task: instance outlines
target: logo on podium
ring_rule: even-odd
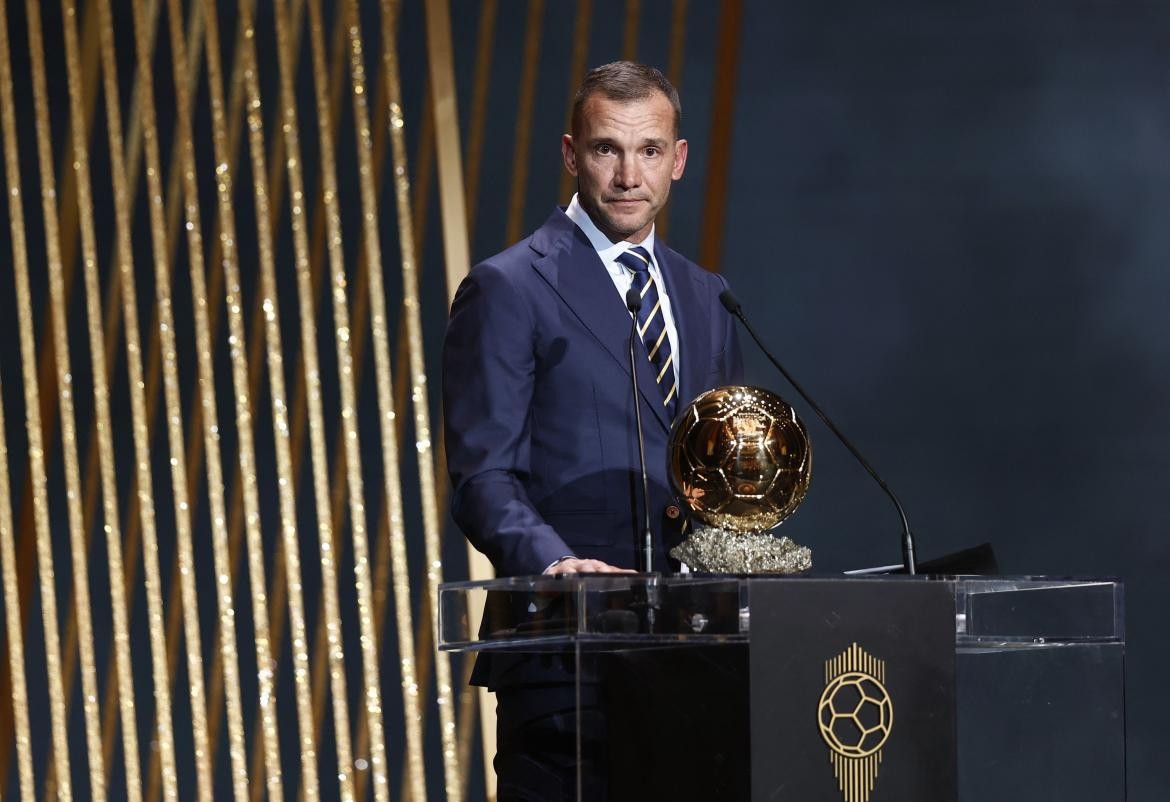
[[[885,661],[877,659],[853,642],[847,650],[825,662],[825,687],[818,704],[817,721],[820,733],[830,751],[829,758],[845,802],[867,802],[875,784],[882,755],[881,750],[892,732],[894,717],[893,702],[885,686]]]

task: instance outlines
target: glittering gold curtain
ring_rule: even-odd
[[[396,0],[374,2],[158,0],[27,2],[0,0],[0,114],[10,251],[2,313],[16,338],[0,354],[0,561],[4,614],[0,760],[0,794],[22,799],[392,798],[427,799],[427,764],[439,766],[445,798],[461,798],[465,784],[458,746],[474,728],[474,708],[456,709],[450,658],[434,650],[445,486],[432,437],[419,277],[417,190],[412,191],[396,37],[401,10]],[[445,52],[430,60],[454,107],[449,29]],[[438,720],[440,748],[426,755],[423,729],[429,714]],[[426,129],[424,193],[435,154],[433,122]],[[444,275],[454,283],[467,268],[465,254]]]
[[[486,560],[445,535],[447,488],[433,364],[450,299],[469,266],[477,227],[494,249],[529,229],[533,210],[570,193],[568,177],[555,176],[545,197],[530,198],[529,184],[552,176],[546,142],[532,139],[541,119],[568,120],[573,91],[588,65],[638,53],[653,39],[676,85],[683,77],[687,0],[584,0],[570,7],[538,0],[458,4],[437,0],[0,0],[0,113],[8,264],[0,272],[0,600],[4,610],[0,663],[0,797],[17,799],[199,799],[461,799],[480,787],[493,798],[494,704],[466,687],[471,663],[436,650],[440,581],[491,576]],[[549,105],[539,78],[548,68],[563,69],[567,97]],[[600,51],[593,38],[616,5],[615,34]],[[546,45],[556,18],[571,32],[571,48]],[[495,158],[484,157],[490,129],[507,135]],[[514,116],[493,109],[502,90],[516,103]],[[518,73],[496,51],[511,36]],[[710,147],[727,149],[726,123]],[[466,85],[456,87],[456,60],[465,66]],[[721,228],[705,244],[717,252]]]

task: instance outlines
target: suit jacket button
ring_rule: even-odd
[[[680,510],[678,506],[674,505],[668,505],[665,511],[668,518],[672,519],[676,519],[681,515]]]

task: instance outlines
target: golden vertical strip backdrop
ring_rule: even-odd
[[[314,300],[316,296],[305,233],[301,171],[293,163],[299,152],[293,149],[296,134],[295,112],[286,108],[285,117],[291,133],[289,155],[290,187],[294,193],[293,226],[305,377],[308,392],[311,455],[322,580],[326,637],[340,798],[345,802],[353,799],[353,761],[340,610],[337,592],[337,540],[333,526],[328,486],[326,442],[321,393]],[[341,245],[331,125],[332,109],[325,55],[324,30],[319,0],[309,0],[310,40],[320,141],[321,181],[331,268],[336,276],[344,261]],[[287,33],[281,36],[280,29],[286,27],[282,0],[276,0],[283,103],[291,103],[292,77],[289,67]]]
[[[739,51],[739,32],[742,15],[742,0],[725,0],[720,5],[720,14],[715,82],[715,86],[725,88],[715,93],[711,111],[710,138],[705,191],[705,203],[698,264],[713,272],[719,272],[722,251],[728,178],[730,163],[736,75]]]
[[[212,213],[212,235],[209,240],[205,297],[212,300],[208,307],[208,321],[210,328],[210,346],[214,353],[220,332],[219,315],[226,308],[215,301],[224,290],[225,273],[223,258],[223,216]],[[232,175],[236,168],[244,119],[244,81],[243,58],[235,59],[229,83],[227,106],[230,111],[227,117],[228,141],[227,172]],[[244,528],[244,486],[241,471],[233,474],[227,511],[229,570],[230,581],[235,582],[239,574]],[[257,297],[253,304],[247,346],[248,364],[255,366],[261,363],[263,340],[263,318]],[[217,712],[224,699],[223,651],[219,650],[214,653],[210,678],[209,707]],[[257,777],[264,774],[265,749],[254,749],[250,766],[243,769],[248,776]],[[246,392],[251,398],[258,394],[261,370],[250,369]],[[217,715],[209,721],[209,733],[213,749],[217,749],[220,719]],[[190,12],[198,12],[188,25],[204,18],[202,3],[190,3]],[[188,51],[203,45],[189,32],[186,44],[178,45]],[[244,26],[237,24],[235,34],[235,47],[238,51],[245,35]],[[259,798],[266,787],[265,782],[257,782],[251,790],[253,800]],[[148,802],[155,802],[153,775]],[[257,728],[252,731],[255,738],[262,738],[261,730]],[[220,175],[212,170],[205,170],[203,176]],[[178,82],[179,69],[176,65],[173,71]],[[177,11],[173,19],[180,19]],[[217,206],[219,197],[216,186]]]
[[[180,570],[179,582],[185,623],[188,679],[198,798],[203,802],[210,800],[211,786],[210,750],[208,741],[202,659],[195,585],[195,572],[182,419],[173,316],[171,309],[168,268],[156,280],[158,332],[162,342],[162,358],[176,535]],[[128,194],[115,50],[114,31],[109,0],[99,0],[101,50],[116,226],[116,257],[123,273],[133,273],[131,209]],[[125,734],[128,796],[133,801],[141,798],[136,751],[131,754],[131,737]],[[100,440],[103,487],[107,484],[107,471],[111,472],[109,483],[114,483],[112,445],[107,435]],[[95,382],[104,382],[104,356],[100,362],[96,339],[101,331],[92,332]],[[119,693],[121,699],[133,691],[126,666],[127,679],[122,680],[122,658],[119,651]],[[123,732],[135,733],[132,707],[123,711]],[[87,298],[93,295],[91,316],[97,315],[97,285],[90,289],[87,271]],[[106,501],[107,517],[117,516],[117,500],[113,493]],[[121,639],[118,609],[115,601],[115,623],[116,641]],[[99,404],[100,414],[109,416],[108,400]],[[111,559],[111,576],[122,576],[122,570],[114,568]],[[111,541],[118,537],[116,527],[110,534]],[[130,775],[131,757],[134,774]]]
[[[354,568],[363,655],[364,693],[370,744],[370,768],[376,802],[389,802],[389,790],[378,665],[377,635],[373,618],[373,604],[368,541],[366,533],[364,503],[360,501],[361,479],[352,469],[357,466],[356,456],[359,444],[354,427],[355,436],[346,440],[347,458],[352,461],[349,475]],[[356,139],[367,281],[382,270],[376,210],[377,204],[373,185],[370,123],[367,100],[363,41],[357,0],[345,0],[355,135]],[[339,343],[350,335],[339,327],[337,332]],[[380,403],[379,408],[385,430],[385,412]]]
[[[296,544],[295,508],[296,488],[304,437],[305,383],[301,374],[295,374],[292,403],[285,402],[282,335],[277,311],[275,271],[270,281],[262,264],[261,291],[256,293],[248,354],[254,365],[261,363],[258,345],[262,339],[280,362],[279,370],[271,370],[270,388],[273,405],[273,430],[276,441],[282,537],[276,541],[270,591],[272,618],[270,633],[272,651],[279,653],[283,647],[286,602],[292,618],[294,685],[300,743],[302,796],[315,797],[319,792],[316,745],[317,716],[313,701],[316,685],[311,679],[301,583],[299,546],[294,550],[288,544]],[[234,65],[245,67],[241,72],[247,92],[250,150],[261,157],[252,156],[257,175],[267,173],[267,183],[254,179],[255,207],[258,213],[257,227],[261,256],[276,245],[263,231],[278,231],[286,168],[285,157],[287,139],[285,125],[275,125],[266,157],[262,134],[263,129],[258,81],[252,79],[259,69],[254,46],[250,44],[257,36],[250,7],[239,15],[241,37],[234,52],[243,54]],[[299,37],[302,27],[304,2],[293,3],[291,41],[293,55],[291,69],[296,70]],[[253,369],[250,376],[250,393],[259,395],[262,370]],[[259,773],[262,750],[252,750],[252,773]],[[263,786],[253,786],[253,800],[260,800]],[[275,663],[273,680],[279,682],[281,662]],[[290,197],[290,204],[296,205],[295,194]],[[279,39],[276,45],[285,50]]]
[[[69,149],[63,149],[59,155],[60,163],[59,173],[63,176],[63,186],[61,207],[63,239],[61,244],[64,275],[67,286],[71,280],[75,240],[72,235],[76,219],[76,206]],[[76,662],[76,605],[70,602],[66,606],[67,617],[62,658],[64,670],[63,683],[66,707],[70,705],[73,669]],[[51,316],[45,314],[39,322],[41,326],[39,341],[46,345],[40,352],[38,376],[43,386],[51,381],[55,363],[51,333]],[[32,538],[21,538],[17,560],[23,569],[19,572],[21,603],[31,600]],[[26,474],[18,501],[20,516],[16,525],[18,532],[30,531],[33,527],[31,477]],[[42,396],[43,438],[50,443],[55,436],[56,395]],[[90,88],[91,81],[87,81],[85,123],[87,130],[92,120],[93,103]],[[8,709],[0,706],[0,731],[7,731],[12,722],[7,718]],[[0,750],[0,774],[7,770],[9,754],[7,750]],[[44,792],[50,795],[54,787],[50,770]],[[0,687],[6,686],[4,668],[0,668]]]
[[[32,764],[27,685],[25,676],[23,638],[11,509],[9,494],[8,454],[2,393],[0,393],[0,560],[6,617],[7,648],[12,686],[12,701],[18,762],[20,799],[24,802],[33,802],[35,790]],[[0,41],[0,58],[7,60],[7,41]]]
[[[344,451],[346,484],[350,491],[351,537],[356,543],[359,536],[364,537],[365,515],[360,493],[361,473],[352,358],[349,342],[349,318],[339,196],[332,123],[334,107],[332,103],[320,0],[308,0],[310,19],[310,33],[320,149],[320,164],[323,206],[330,280],[328,293],[331,301],[340,398],[341,435],[339,449]],[[348,699],[334,698],[335,733],[342,799],[353,799],[353,773],[356,767],[350,738]],[[341,9],[338,34],[345,32],[348,9]],[[333,682],[344,690],[344,675],[338,676],[334,668]],[[369,661],[369,653],[363,646],[362,661]],[[337,91],[337,109],[342,105]],[[335,550],[328,555],[334,559]],[[336,647],[330,642],[330,651]],[[338,57],[339,64],[346,60]],[[358,491],[354,494],[354,481]]]
[[[669,39],[670,43],[667,70],[667,77],[671,84],[681,93],[682,89],[682,74],[684,59],[687,13],[687,0],[674,0]],[[656,235],[664,240],[668,239],[670,215],[670,208],[669,204],[658,213],[656,224]]]
[[[380,258],[375,262],[367,260],[378,405],[383,441],[396,447],[383,448],[384,508],[387,517],[391,558],[391,579],[395,604],[406,741],[406,766],[412,802],[426,802],[426,789],[423,759],[422,716],[415,667],[415,650],[406,546],[406,534],[399,472],[392,371],[390,357],[389,326]],[[382,51],[393,159],[403,277],[403,309],[411,351],[412,394],[416,400],[421,391],[424,415],[427,402],[425,385],[417,382],[413,361],[414,341],[421,347],[421,334],[411,327],[412,319],[417,327],[417,285],[412,285],[406,274],[413,276],[413,234],[400,97],[397,76],[396,44],[394,36],[397,3],[382,1]],[[427,505],[433,502],[433,488],[424,483],[433,481],[433,465],[430,459],[429,438],[425,418],[420,429],[416,415],[416,440],[419,457],[419,477],[423,483],[424,537],[429,539]],[[440,690],[440,714],[445,728],[450,710],[450,695]],[[428,567],[434,564],[428,547]],[[447,745],[444,731],[444,762]]]
[[[565,115],[564,132],[571,133],[572,123],[572,110],[577,90],[584,75],[585,70],[592,16],[592,0],[579,0],[577,7],[577,15],[574,27],[574,43],[569,71],[568,90]],[[558,202],[568,205],[574,190],[573,176],[566,170],[561,170],[560,187],[558,193]]]
[[[209,303],[204,270],[202,228],[191,127],[192,102],[182,67],[187,62],[181,10],[178,0],[168,0],[168,11],[176,101],[179,112],[176,124],[176,139],[180,147],[183,196],[188,244],[188,264],[191,286],[198,377],[197,382],[202,422],[213,556],[220,638],[220,651],[228,728],[231,783],[236,802],[244,802],[249,794],[240,693],[240,682],[236,644],[235,617],[220,450],[209,317]],[[143,0],[134,0],[136,20],[141,18]],[[140,70],[150,68],[139,49]]]
[[[493,41],[498,13],[498,0],[483,0],[477,38],[475,67],[466,150],[467,156],[464,192],[466,197],[466,238],[470,241],[475,230],[479,179],[487,112],[488,89],[491,72]],[[444,138],[445,130],[437,128],[437,135]],[[442,165],[444,158],[441,148],[438,162]],[[449,301],[453,298],[454,288],[449,288]]]
[[[639,27],[641,12],[641,0],[627,0],[626,15],[623,36],[622,59],[632,62],[636,57]]]
[[[129,259],[121,259],[118,266],[123,309],[136,472],[136,497],[140,520],[150,643],[150,659],[154,685],[156,731],[164,791],[168,800],[178,799],[176,758],[174,748],[164,615],[158,554],[159,550],[151,469],[150,439],[146,424],[147,412],[134,266]],[[141,7],[136,4],[134,23],[140,78],[139,85],[142,90],[143,142],[147,160],[148,205],[152,230],[152,242],[156,271],[165,270],[165,239],[160,240],[162,229],[162,200],[158,163],[158,138],[154,120],[154,107],[149,62],[145,54],[152,51],[149,42],[150,37]]]
[[[315,740],[312,723],[311,683],[300,565],[300,546],[297,532],[288,413],[284,380],[284,365],[276,282],[276,271],[269,203],[265,181],[268,172],[265,161],[262,111],[250,6],[246,3],[239,6],[245,33],[242,49],[247,99],[249,142],[252,164],[260,269],[262,314],[264,318],[270,392],[278,476],[277,480],[291,630],[295,696],[298,722],[302,787],[305,799],[311,802],[319,798]],[[270,733],[265,729],[265,745],[267,749]],[[281,798],[270,786],[270,792],[274,798]]]
[[[449,307],[460,283],[470,270],[470,242],[474,230],[486,119],[493,39],[498,9],[497,0],[484,0],[476,38],[475,77],[472,92],[466,149],[468,161],[461,172],[458,116],[455,112],[455,85],[449,14],[446,3],[427,3],[428,52],[433,94],[446,93],[447,97],[437,97],[431,105],[436,118],[435,129],[440,189],[447,285],[447,302]],[[480,686],[471,691],[478,698],[480,742],[486,797],[494,800],[496,793],[495,773],[491,763],[495,753],[495,704],[487,688]],[[491,579],[495,572],[488,559],[467,542],[468,577],[473,580]],[[462,743],[475,731],[474,716],[465,716],[461,724],[466,730]],[[477,632],[482,611],[473,610],[469,624]],[[464,671],[470,678],[470,660]]]
[[[74,173],[69,167],[70,150],[64,148],[60,154],[63,185],[61,215],[63,273],[67,290],[71,281],[74,252],[73,228],[76,223],[76,205],[73,180]],[[96,54],[95,26],[87,26],[83,59],[86,69],[83,96],[83,117],[85,131],[89,130],[93,118],[96,75],[93,65]],[[63,660],[65,668],[64,683],[66,706],[71,698],[72,667],[76,662],[76,604],[70,603],[68,607]],[[27,531],[32,525],[29,512],[32,505],[26,501],[31,495],[31,487],[26,474],[21,520],[18,526],[19,531]],[[49,345],[41,351],[39,375],[43,384],[49,380],[53,358],[53,348]],[[45,424],[44,439],[51,440],[54,434],[53,419],[54,403],[52,396],[46,399],[42,413]],[[17,561],[26,567],[18,576],[26,577],[31,570],[31,539],[23,539]],[[0,707],[0,731],[8,731],[13,724],[8,717],[9,708]],[[0,776],[6,776],[9,754],[6,749],[0,751]],[[26,578],[21,580],[20,592],[21,602],[26,600],[31,589]],[[42,320],[42,341],[52,343],[49,334],[50,320]],[[3,673],[7,666],[0,668],[0,687],[6,687],[9,678]],[[84,513],[87,520],[91,519],[92,507],[86,503]],[[50,793],[52,786],[52,780],[48,778],[45,792]],[[88,489],[97,483],[88,480],[82,484]]]
[[[98,704],[88,574],[87,547],[82,512],[72,374],[68,342],[64,278],[62,274],[58,212],[52,154],[48,96],[39,3],[29,1],[26,5],[36,115],[37,147],[42,193],[43,224],[48,248],[48,276],[54,349],[56,364],[66,496],[78,631],[85,729],[91,798],[98,800],[106,799],[106,781],[101,761],[100,712]],[[86,261],[91,267],[95,259],[92,219],[84,216],[92,210],[84,152],[86,146],[77,84],[75,29],[69,87],[72,103],[75,170],[78,177],[78,198],[84,223],[82,233]],[[73,29],[72,13],[65,13],[66,28]]]
[[[106,361],[93,213],[93,199],[86,142],[81,129],[76,124],[72,127],[83,255],[83,270],[93,376],[93,384],[103,499],[104,528],[110,578],[120,579],[124,573],[113,448]],[[136,802],[141,794],[132,672],[130,658],[128,614],[123,582],[110,581],[119,701],[123,734],[123,750],[127,799]],[[65,27],[66,60],[71,108],[74,120],[82,116],[81,74],[72,0],[62,2]],[[116,77],[111,72],[111,54],[107,54],[107,20],[102,19],[100,33],[106,86],[107,102],[117,103]],[[119,159],[122,153],[121,136],[110,138],[112,158]],[[99,761],[100,752],[91,752],[90,761],[104,766],[104,759]],[[108,116],[110,128],[120,125],[120,117]],[[120,259],[125,258],[127,251],[124,243],[116,255]],[[110,98],[111,84],[115,94]]]
[[[244,515],[259,697],[268,792],[272,799],[283,799],[283,789],[275,695],[272,681],[274,664],[270,649],[269,618],[255,458],[248,362],[245,346],[242,288],[239,272],[232,175],[227,162],[227,136],[217,13],[214,0],[203,0],[206,54],[216,170],[216,184],[219,215],[221,256],[229,331],[228,339],[236,417],[238,462],[243,487]]]
[[[129,147],[123,146],[116,70],[112,65],[114,46],[109,2],[102,2],[92,14],[99,17],[101,60],[107,111],[107,126],[115,212],[115,240],[110,264],[122,265],[129,257],[131,236],[127,215],[133,207],[142,152],[142,142],[138,100],[140,75],[136,75],[130,100]],[[134,714],[133,662],[128,662],[124,671],[120,666],[131,660],[131,641],[128,626],[136,600],[133,585],[127,581],[110,583],[114,610],[115,646],[107,662],[106,709],[103,721],[103,765],[111,771],[118,719],[122,721],[123,758],[126,769],[126,792],[130,802],[137,802],[141,797],[137,723]],[[100,353],[93,354],[95,397],[99,395],[99,384],[109,385],[109,367],[116,363],[121,310],[120,269],[108,270],[107,297],[101,316],[104,340]],[[137,571],[138,530],[136,509],[132,507],[122,536],[118,522],[107,531],[110,553],[110,577],[133,577]],[[92,509],[95,466],[103,459],[101,403],[95,399],[99,420],[91,434],[87,470],[86,507],[88,520]],[[117,473],[113,473],[109,490],[102,475],[103,510],[108,519],[118,511]],[[152,336],[147,358],[147,399],[154,398],[156,340]],[[122,604],[125,608],[127,649],[118,645]],[[150,30],[156,27],[160,0],[151,0],[148,13]],[[87,278],[87,309],[100,302],[100,287],[90,289]],[[148,404],[148,431],[152,430],[154,404]],[[120,716],[116,718],[110,699],[117,696]],[[127,175],[118,180],[118,164]],[[127,217],[119,222],[119,204]],[[131,478],[131,505],[135,502],[133,482]],[[124,567],[115,570],[115,560]],[[175,643],[168,634],[167,644]],[[123,188],[119,199],[119,182]]]
[[[334,59],[331,72],[326,69],[326,53],[320,5],[311,3],[309,31],[315,105],[321,139],[318,191],[314,195],[314,213],[307,269],[307,286],[298,272],[298,304],[312,311],[327,275],[333,272],[324,268],[326,242],[333,248],[331,215],[336,189],[335,169],[331,161],[333,136],[339,122],[342,105],[339,101],[347,60],[343,54],[345,35],[344,25],[334,25]],[[313,646],[314,696],[314,732],[321,732],[330,694],[325,688],[324,677],[329,674],[335,730],[335,740],[342,797],[349,800],[354,794],[353,747],[350,736],[348,694],[337,691],[349,686],[345,673],[328,668],[344,655],[338,649],[343,640],[331,632],[327,598],[331,588],[323,586],[318,606],[327,610],[325,616],[319,616]],[[330,470],[338,478],[331,490],[326,483],[321,489],[328,497],[315,495],[316,516],[327,524],[319,533],[319,549],[324,573],[327,563],[335,578],[344,544],[341,534],[345,505],[344,437],[336,440],[331,464],[322,449],[320,468],[314,467],[314,483],[319,472],[327,483]],[[317,378],[321,376],[315,339],[312,348],[305,347],[306,371],[310,371],[308,359],[312,356]],[[303,328],[307,324],[316,336],[316,315],[302,321],[302,342],[310,335]],[[323,429],[316,436],[324,443],[328,433]],[[331,249],[328,257],[332,264],[333,254]]]
[[[461,797],[449,654],[438,651],[438,587],[443,577],[429,415],[429,406],[423,348],[418,284],[402,102],[394,19],[398,9],[398,0],[382,0],[383,67],[388,99],[388,120],[392,149],[403,289],[403,314],[405,318],[415,430],[415,439],[423,522],[424,550],[427,568],[427,594],[430,601],[442,753],[447,797],[457,799]],[[406,717],[419,716],[417,685],[415,681],[404,524],[390,520],[395,596],[399,606],[398,625]],[[389,353],[384,294],[380,275],[371,270],[371,291],[376,360],[379,366],[379,402],[382,412],[384,440],[393,440],[393,406],[391,402]],[[409,743],[414,729],[408,726],[408,764],[412,777],[412,801],[421,802],[425,799],[421,737],[416,745]],[[401,502],[397,468],[397,450],[384,449],[386,498],[395,502],[397,515],[401,519]]]
[[[6,618],[6,629],[20,791],[22,802],[32,802],[35,793],[23,640],[23,625],[11,506],[6,427],[2,393],[0,393],[0,557]],[[13,266],[22,266],[26,260],[23,213],[15,130],[13,92],[6,3],[0,0],[0,122],[2,126]]]
[[[141,525],[151,643],[151,656],[160,746],[160,764],[165,795],[169,799],[178,799],[178,780],[172,733],[167,640],[165,631],[152,478],[150,462],[150,434],[147,426],[148,404],[144,390],[142,352],[138,319],[138,304],[133,263],[127,254],[118,260],[130,379],[130,393],[137,467],[137,496]],[[168,271],[165,236],[163,227],[161,182],[158,161],[158,137],[154,116],[154,105],[148,53],[153,53],[153,36],[141,10],[135,8],[135,32],[136,50],[139,60],[139,87],[141,91],[142,137],[146,159],[147,199],[152,231],[152,249],[156,273],[165,276]],[[127,241],[122,248],[130,249]]]
[[[141,798],[141,781],[129,628],[129,614],[124,583],[120,579],[125,575],[108,381],[107,352],[107,332],[103,330],[103,309],[96,265],[88,265],[84,275],[92,361],[103,508],[107,546],[113,619],[115,668],[123,739],[123,763],[125,768],[126,797],[129,802],[138,802]],[[115,259],[121,264],[130,258],[131,227],[123,158],[124,150],[111,18],[108,0],[98,0],[102,68],[107,112],[107,130],[111,160],[116,225],[117,229]]]
[[[317,351],[317,332],[313,299],[315,294],[310,263],[304,205],[306,201],[301,161],[290,38],[284,0],[274,0],[274,17],[280,73],[281,114],[287,153],[286,163],[289,179],[291,223],[293,235],[305,389],[308,404],[310,456],[319,544],[318,548],[324,604],[321,614],[325,622],[328,651],[328,668],[334,704],[335,731],[344,726],[348,743],[347,689],[334,550],[334,538],[329,502],[325,429],[321,392],[321,376]],[[337,772],[343,799],[351,799],[349,753],[338,748]],[[306,667],[308,663],[307,634],[301,632],[302,644],[293,646],[303,651]],[[299,724],[312,732],[313,718],[307,718]],[[300,717],[306,715],[306,711],[297,710]]]
[[[521,238],[523,227],[524,202],[526,195],[526,184],[529,171],[529,154],[536,82],[539,72],[539,57],[544,4],[543,0],[529,0],[529,9],[526,22],[524,53],[519,103],[517,110],[509,210],[505,235],[506,244],[510,245]]]
[[[446,0],[426,5],[427,48],[432,97],[433,129],[436,140],[447,297],[448,303],[452,300],[458,286],[470,270],[469,219],[463,179],[449,9]],[[462,698],[457,723],[457,765],[466,765],[476,727],[475,708],[479,706],[484,737],[480,739],[485,769],[485,796],[495,796],[494,775],[490,768],[494,750],[495,712],[486,688],[468,686],[473,662],[467,659],[461,679]],[[471,579],[488,579],[494,575],[490,561],[467,543],[468,575]],[[446,476],[437,479],[437,507],[445,507]],[[483,50],[490,51],[482,35],[478,41],[477,64],[484,60]],[[437,474],[446,474],[442,446],[437,451],[438,459]],[[478,631],[480,616],[474,615],[470,625]],[[482,86],[477,78],[476,91],[481,92],[486,86],[486,76]],[[426,205],[416,203],[421,217]],[[467,796],[464,784],[457,798]],[[444,435],[440,425],[439,432],[440,444]]]
[[[163,264],[169,267],[161,272],[156,289],[158,305],[146,333],[148,343],[145,358],[146,378],[145,389],[147,437],[153,437],[160,373],[166,372],[165,383],[167,429],[170,437],[172,497],[177,546],[165,635],[167,647],[168,685],[173,681],[181,639],[177,630],[179,620],[187,620],[187,669],[203,664],[198,634],[191,626],[192,618],[197,622],[190,555],[189,519],[192,506],[187,497],[183,442],[175,436],[181,432],[181,410],[177,406],[174,370],[173,326],[170,322],[169,269],[177,243],[178,203],[176,199],[179,171],[171,170],[164,206],[167,217]],[[133,276],[131,211],[135,202],[139,168],[152,143],[144,140],[142,96],[151,101],[146,112],[153,114],[152,73],[148,70],[134,70],[134,90],[130,99],[126,156],[122,156],[122,132],[115,56],[115,30],[108,0],[102,0],[97,12],[101,18],[102,60],[106,88],[111,177],[115,201],[115,260],[121,269],[110,272],[107,318],[109,335],[117,332],[121,275]],[[201,671],[193,671],[189,677],[188,697],[192,705],[190,719],[194,745],[199,800],[206,799],[209,766]],[[146,35],[135,34],[135,41],[145,41],[145,57],[138,50],[140,62],[149,63],[155,48],[160,2],[152,0],[146,10]],[[134,514],[136,498],[131,496],[131,518],[127,523],[126,552],[131,558],[128,568],[131,574],[137,569],[133,559],[138,535]],[[152,750],[148,764],[148,792],[152,800],[157,798],[161,770],[158,752]],[[109,763],[112,723],[108,714],[105,731],[106,759]],[[158,186],[152,176],[148,176],[148,190]],[[135,596],[131,593],[128,606],[133,613]],[[137,485],[132,477],[130,489],[133,495]],[[172,149],[172,164],[178,159]]]
[[[32,306],[23,215],[21,211],[20,174],[10,60],[6,57],[1,66],[0,84],[5,88],[0,106],[5,140],[5,158],[9,193],[14,255],[13,264],[16,289],[26,423],[39,581],[45,644],[46,670],[49,689],[53,763],[58,778],[57,793],[59,801],[72,799],[67,727],[57,617],[56,594],[45,470],[45,453],[42,434],[39,382],[36,370],[36,347],[33,335]],[[0,0],[0,10],[3,14],[3,26],[7,29],[7,4]],[[55,241],[48,247],[57,248]],[[51,197],[46,203],[56,202]]]
[[[76,230],[79,224],[78,177],[73,147],[68,145],[76,140],[87,142],[92,135],[96,93],[96,77],[99,71],[96,67],[97,46],[96,25],[85,25],[78,49],[81,74],[85,76],[79,83],[80,107],[76,114],[72,110],[64,128],[66,135],[59,138],[63,146],[57,157],[60,166],[56,173],[59,181],[58,198],[58,229],[60,233],[63,299],[68,307],[73,296],[77,243]],[[66,619],[63,631],[63,656],[65,697],[67,708],[72,705],[75,675],[82,665],[78,653],[82,646],[78,633],[79,626],[84,627],[84,622],[79,622],[77,595],[79,588],[75,585],[65,608]],[[88,492],[96,484],[90,471],[83,479],[79,475],[81,494],[82,541],[87,548],[91,539],[88,522],[93,520],[92,494]],[[53,364],[58,364],[56,348],[44,348],[41,355],[42,372],[50,356]],[[46,315],[49,332],[55,327],[53,315]],[[45,11],[52,17],[55,4],[42,4]],[[46,779],[48,791],[54,782],[51,771]],[[94,703],[84,697],[84,677],[82,705]],[[51,442],[54,434],[50,428],[45,438]],[[83,390],[79,403],[84,407],[85,395]],[[81,464],[81,452],[78,448],[78,469]],[[70,124],[73,119],[79,120],[79,127]],[[74,428],[85,425],[75,419]],[[97,768],[104,776],[105,764]],[[88,0],[87,5],[91,10],[93,0]]]
[[[426,3],[427,47],[434,135],[437,154],[446,284],[448,301],[454,298],[454,292],[469,270],[468,214],[463,177],[455,80],[448,0]],[[484,66],[484,76],[477,75],[475,104],[483,107],[489,68]],[[490,49],[481,38],[478,46],[476,60],[477,66],[488,59]],[[494,24],[495,3],[484,3],[485,25]],[[425,212],[425,203],[417,203],[416,207],[420,215]]]
[[[238,675],[238,669],[226,663],[237,658],[233,637],[229,639],[225,630],[227,618],[222,615],[218,635],[222,648],[215,652],[210,676],[209,705],[216,712],[226,696],[228,703],[229,740],[231,750],[235,791],[239,793],[241,777],[245,783],[249,772],[246,760],[243,723],[239,719],[239,688],[223,679],[230,674]],[[218,297],[224,278],[222,254],[222,215],[216,218],[220,227],[210,240],[209,273],[204,282],[202,250],[193,243],[202,241],[197,202],[191,201],[194,205],[189,212],[189,248],[192,262],[192,291],[201,302]],[[184,106],[188,118],[183,124],[185,132],[179,140],[191,141],[188,79],[180,78],[183,51],[190,53],[187,63],[193,65],[199,63],[195,50],[201,47],[198,33],[203,17],[201,3],[191,3],[191,17],[185,43],[182,32],[180,12],[177,8],[170,14],[176,95],[188,98]],[[234,171],[244,116],[244,59],[235,59],[230,79],[228,131],[227,173]],[[231,501],[226,510],[227,541],[226,556],[228,587],[234,581],[239,561],[242,520],[243,479],[241,472],[235,472],[231,492]],[[262,306],[258,295],[253,307],[248,347],[248,361],[255,366],[261,362],[261,345],[264,340]],[[207,332],[207,349],[213,353],[216,346],[218,303],[206,306],[207,314],[205,322],[196,321],[197,341],[202,342],[203,332]],[[213,483],[209,472],[209,494],[216,506],[225,499],[219,464],[207,467],[221,480]],[[253,396],[259,393],[260,370],[250,370],[247,392]],[[217,745],[220,718],[217,713],[209,722],[209,732],[213,751]],[[209,399],[214,399],[214,383],[210,382],[206,397],[201,383],[201,405],[193,413],[193,418],[201,418],[200,411]],[[252,775],[261,774],[266,749],[253,752]],[[237,25],[235,48],[239,50],[248,32],[243,25]],[[276,573],[283,570],[283,550],[278,546]],[[201,452],[196,438],[193,442],[196,452],[191,464],[197,466]],[[253,787],[253,797],[257,799],[266,785],[259,783]],[[154,802],[153,776],[148,802]],[[219,462],[218,445],[213,457]],[[275,178],[270,173],[269,180],[276,186]],[[228,607],[229,614],[234,615],[235,607]],[[294,9],[300,9],[303,4],[295,2]],[[218,440],[218,424],[213,431]],[[186,195],[191,199],[196,194],[192,192]],[[194,71],[189,65],[187,75]],[[278,137],[274,147],[281,145]],[[282,593],[282,585],[275,592]]]

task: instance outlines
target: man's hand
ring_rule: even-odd
[[[545,573],[549,575],[583,573],[636,573],[632,570],[617,567],[596,559],[581,559],[570,557],[556,563],[548,568]]]

